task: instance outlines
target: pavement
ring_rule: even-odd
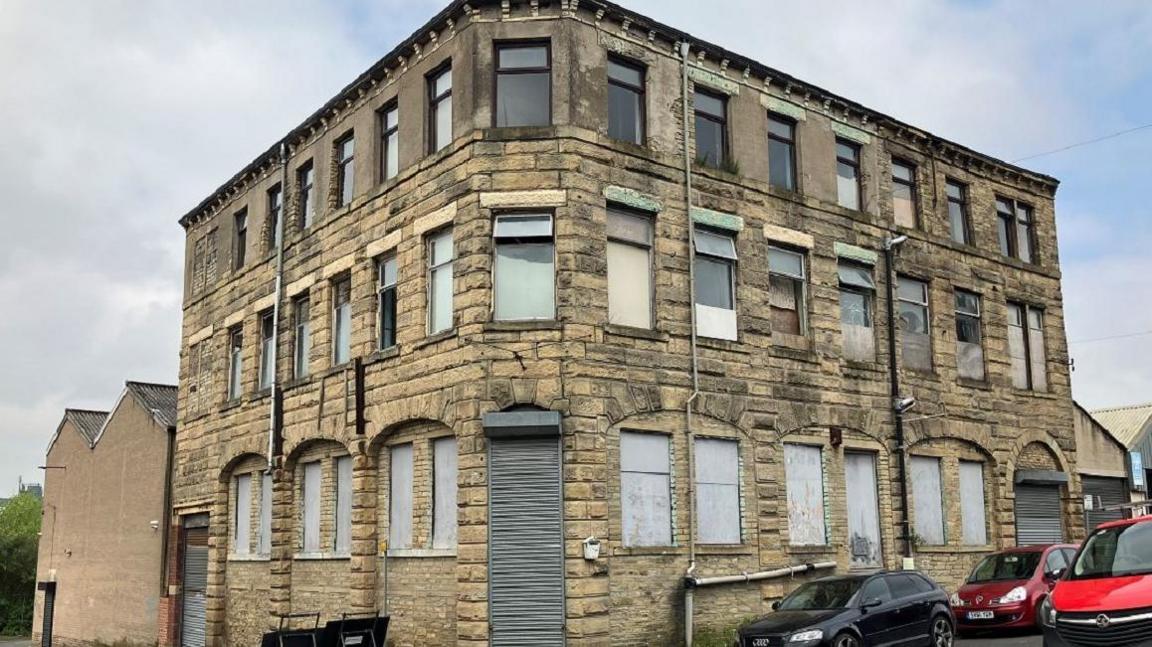
[[[30,647],[31,643],[31,638],[0,637],[0,647]]]
[[[1017,633],[1010,636],[1002,637],[994,637],[990,635],[978,635],[965,637],[956,641],[957,647],[1042,647],[1043,640],[1041,635],[1037,633]]]

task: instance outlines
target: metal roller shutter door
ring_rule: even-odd
[[[208,563],[207,528],[202,528],[186,529],[184,564],[181,627],[181,647],[205,647],[206,606],[205,598],[207,579]]]
[[[1128,502],[1127,485],[1126,479],[1116,478],[1083,476],[1082,481],[1083,494],[1101,498],[1104,507],[1118,505]],[[1107,511],[1097,509],[1086,513],[1090,531],[1101,523],[1121,519],[1123,515],[1121,510]]]
[[[490,447],[490,537],[490,610],[492,647],[530,646],[535,647],[562,646],[564,642],[564,568],[561,484],[561,453],[559,437],[492,440]]]
[[[1052,485],[1017,484],[1015,492],[1016,539],[1018,546],[1059,543],[1063,542],[1063,533],[1061,520],[1062,512],[1059,487]]]

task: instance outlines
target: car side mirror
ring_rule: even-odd
[[[1066,568],[1059,568],[1047,574],[1046,575],[1046,579],[1053,581],[1059,580],[1062,577],[1066,570]]]
[[[883,603],[881,599],[877,597],[875,597],[864,600],[861,605],[861,610],[864,611],[880,606]]]
[[[774,612],[775,611],[779,610],[780,606],[781,606],[780,601],[775,601],[771,603],[771,608]]]

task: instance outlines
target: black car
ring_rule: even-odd
[[[898,647],[911,646],[952,647],[954,634],[954,621],[946,592],[928,578],[916,572],[903,571],[871,574],[826,577],[805,583],[779,602],[773,604],[774,612],[742,626],[738,635],[738,647]]]

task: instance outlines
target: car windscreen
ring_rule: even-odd
[[[860,578],[846,578],[842,579],[809,582],[801,586],[783,600],[779,606],[779,610],[804,610],[845,608],[859,589],[864,580]]]
[[[967,581],[971,583],[1028,579],[1034,574],[1043,552],[1036,552],[1014,552],[994,554],[985,558],[974,568]]]
[[[1083,579],[1152,574],[1152,521],[1145,521],[1136,524],[1104,528],[1096,531],[1086,540],[1069,575],[1069,579]]]

